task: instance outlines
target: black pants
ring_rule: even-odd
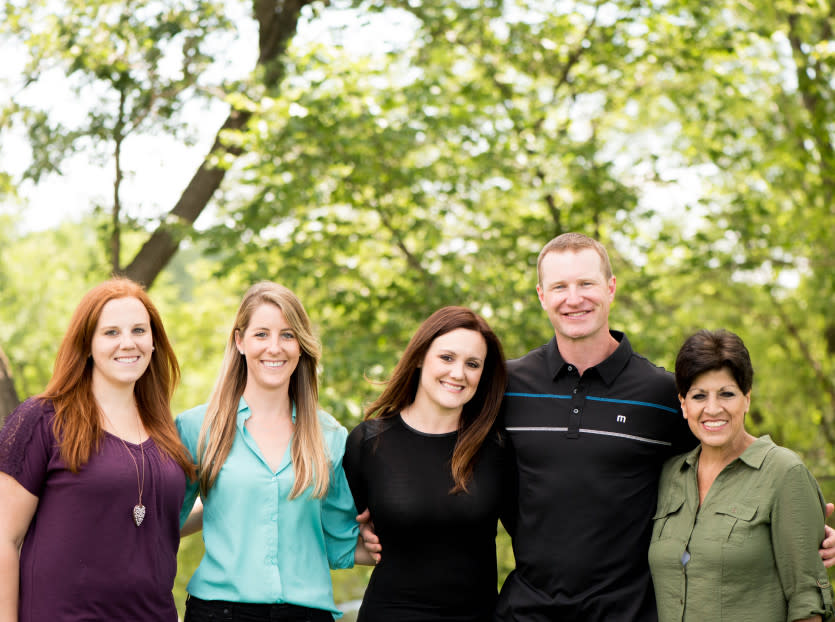
[[[184,622],[333,622],[333,615],[329,611],[287,604],[236,603],[227,601],[204,600],[188,595]]]

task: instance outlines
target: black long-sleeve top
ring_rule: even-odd
[[[348,437],[343,464],[359,512],[368,507],[383,548],[381,562],[375,567],[365,593],[358,620],[362,622],[410,622],[438,620],[449,622],[484,622],[492,619],[497,593],[495,537],[499,515],[512,515],[515,504],[515,469],[511,451],[496,433],[489,435],[479,451],[468,493],[449,494],[453,484],[450,463],[458,432],[436,435],[423,433],[411,428],[398,415],[391,418],[365,421],[356,427]]]

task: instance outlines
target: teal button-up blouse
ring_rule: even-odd
[[[824,536],[824,499],[814,478],[795,453],[774,444],[767,435],[759,438],[717,476],[700,507],[697,477],[697,466],[701,448],[671,459],[663,466],[649,556],[660,622],[785,622],[820,615],[825,619],[832,611],[832,589],[817,550]]]
[[[229,454],[212,489],[204,500],[203,535],[205,553],[187,588],[188,593],[201,599],[253,603],[285,603],[332,611],[338,618],[341,614],[334,604],[329,568],[351,568],[359,529],[355,521],[356,511],[342,465],[347,430],[328,414],[320,410],[319,418],[323,436],[332,465],[329,490],[324,498],[317,499],[307,490],[293,500],[287,500],[295,478],[289,444],[278,470],[272,471],[244,425],[251,413],[242,398],[237,413],[236,436]],[[198,437],[207,405],[201,405],[179,415],[176,422],[180,437],[192,456],[196,456]],[[198,482],[189,482],[181,515],[181,524],[185,521],[198,495]]]

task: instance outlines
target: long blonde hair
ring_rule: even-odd
[[[326,494],[329,483],[330,462],[326,451],[317,413],[318,405],[318,389],[317,368],[322,348],[313,333],[310,320],[301,302],[293,292],[279,284],[265,281],[253,285],[245,294],[239,307],[227,344],[220,372],[208,404],[198,440],[197,457],[201,495],[206,496],[214,484],[235,439],[238,407],[247,382],[247,364],[244,356],[240,354],[236,346],[235,335],[244,333],[256,308],[263,304],[273,304],[281,310],[299,342],[301,353],[298,365],[290,378],[289,396],[296,409],[296,417],[291,445],[291,457],[296,479],[288,497],[292,499],[314,484],[313,496],[320,498]]]

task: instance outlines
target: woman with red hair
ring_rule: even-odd
[[[0,577],[0,620],[76,622],[83,620],[178,620],[172,593],[179,539],[179,513],[187,480],[195,470],[179,438],[170,412],[170,399],[179,376],[179,367],[159,314],[144,290],[130,279],[112,278],[89,291],[78,305],[59,348],[51,380],[43,393],[24,402],[10,415],[0,434]]]

